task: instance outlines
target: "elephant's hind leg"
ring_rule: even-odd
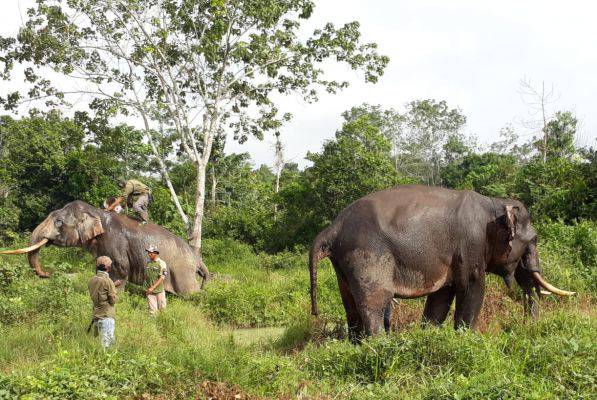
[[[383,331],[386,324],[385,319],[387,312],[391,307],[391,303],[393,296],[393,292],[385,288],[380,284],[373,284],[365,291],[359,291],[356,295],[357,306],[364,326],[364,333],[369,336],[377,334]]]
[[[437,291],[428,295],[425,305],[423,316],[423,323],[428,323],[434,325],[441,325],[445,320],[447,316],[454,298],[455,294],[454,288],[451,286],[445,286]]]
[[[389,307],[388,298],[391,302],[391,294],[383,293],[377,293],[378,297],[374,295],[370,297],[368,296],[367,300],[363,302],[362,306],[360,308],[360,312],[366,335],[374,335],[380,333],[385,327],[385,317],[386,311]],[[377,298],[372,298],[374,296]]]
[[[362,321],[357,309],[354,298],[346,281],[339,276],[337,277],[342,300],[345,310],[347,318],[349,340],[353,343],[357,343],[364,334],[364,329]]]

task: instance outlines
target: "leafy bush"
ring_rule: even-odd
[[[38,375],[33,375],[0,377],[0,385],[4,388],[0,393],[0,399],[7,399],[24,396],[28,399],[52,399],[61,400],[67,398],[96,399],[115,398],[122,394],[130,395],[142,391],[151,391],[164,384],[162,377],[170,372],[171,368],[169,364],[160,360],[157,355],[143,356],[128,360],[124,354],[114,353],[100,354],[102,353],[80,354],[63,350],[40,367],[46,373]]]
[[[267,270],[285,269],[303,267],[307,264],[307,258],[305,253],[296,251],[293,252],[289,251],[284,251],[274,254],[260,253],[259,255],[261,267]]]
[[[597,291],[597,223],[593,221],[584,221],[568,225],[561,222],[544,223],[536,225],[540,242],[540,254],[544,270],[556,278],[560,282],[567,284],[573,283],[577,287],[585,288],[590,291]]]

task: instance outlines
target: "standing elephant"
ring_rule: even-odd
[[[143,225],[130,217],[97,209],[82,201],[73,201],[62,208],[51,212],[42,223],[35,228],[30,238],[30,246],[23,249],[0,252],[0,254],[20,254],[27,253],[30,265],[39,277],[46,277],[50,275],[42,269],[39,257],[40,248],[46,245],[54,245],[62,247],[81,247],[87,250],[95,257],[106,255],[114,261],[110,274],[113,280],[119,279],[141,285],[144,279],[144,270],[147,259],[146,247],[151,244],[160,249],[160,258],[167,263],[169,271],[165,283],[165,289],[169,292],[180,295],[186,295],[200,290],[209,273],[201,259],[184,240],[158,225],[150,223]],[[201,287],[197,281],[197,274],[203,277]]]
[[[514,279],[525,293],[525,310],[533,316],[537,316],[537,305],[533,290],[539,295],[541,287],[556,294],[563,295],[574,294],[555,288],[541,277],[536,245],[537,235],[531,224],[529,213],[520,201],[487,197],[472,191],[459,191],[436,187],[411,185],[396,187],[367,195],[345,208],[330,225],[315,238],[310,251],[310,266],[312,314],[317,315],[317,262],[329,256],[334,268],[347,318],[350,338],[354,341],[365,335],[377,334],[384,327],[389,330],[388,316],[393,298],[413,298],[427,296],[423,319],[432,324],[443,324],[454,298],[456,298],[455,327],[474,327],[483,302],[485,287],[485,274],[489,272],[502,276],[509,287]]]

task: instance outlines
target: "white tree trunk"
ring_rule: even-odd
[[[205,207],[205,203],[206,197],[205,192],[207,167],[212,148],[214,136],[214,131],[217,124],[217,120],[218,116],[216,107],[211,113],[208,118],[209,124],[204,131],[204,146],[201,159],[196,161],[197,175],[195,199],[195,213],[191,230],[189,237],[189,245],[195,250],[197,254],[201,255],[202,233],[202,225]],[[206,122],[204,118],[204,127]]]
[[[197,165],[197,174],[195,200],[196,200],[195,211],[189,242],[190,246],[200,255],[202,240],[202,222],[204,214],[205,194],[206,172],[206,167],[207,166],[200,162]]]
[[[216,197],[217,181],[215,172],[215,168],[212,168],[211,193],[211,198],[212,208],[216,208]]]
[[[148,140],[153,153],[158,162],[160,172],[170,192],[171,197],[182,220],[188,231],[189,228],[189,219],[182,208],[170,178],[165,164],[152,138],[149,126],[149,122],[147,117],[144,112],[142,115],[145,127],[145,135]]]

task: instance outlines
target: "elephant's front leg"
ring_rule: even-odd
[[[429,294],[426,301],[423,316],[423,322],[424,324],[428,323],[434,325],[441,325],[446,319],[455,295],[454,287],[450,285],[451,286],[446,286],[433,293]]]
[[[474,329],[483,303],[485,287],[485,278],[483,273],[477,273],[469,279],[468,285],[458,289],[456,292],[456,302],[454,324],[455,322],[455,329],[462,327],[469,327]]]

